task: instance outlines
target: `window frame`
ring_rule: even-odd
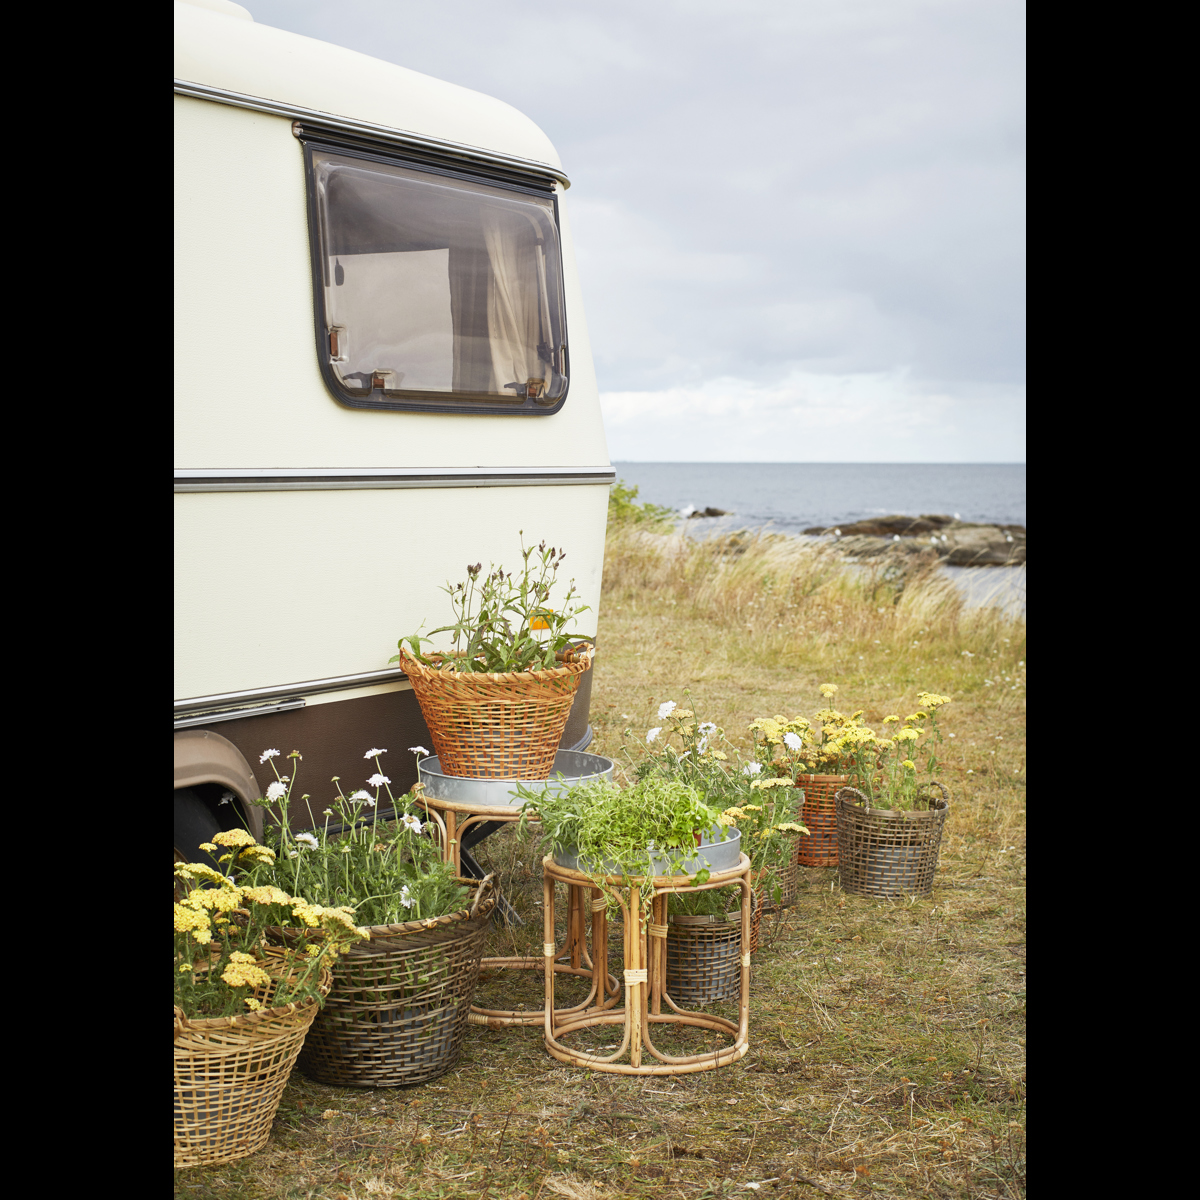
[[[505,166],[475,168],[472,164],[425,147],[401,148],[383,147],[352,136],[331,136],[327,131],[294,130],[301,146],[304,162],[316,357],[327,391],[339,405],[356,410],[543,417],[559,412],[569,396],[571,374],[562,232],[556,181],[551,175],[538,176]],[[468,399],[471,393],[412,390],[412,400],[383,395],[377,400],[348,392],[334,370],[327,333],[329,325],[325,309],[324,266],[321,253],[322,237],[314,160],[317,153],[328,153],[473,183],[550,200],[557,239],[558,271],[562,288],[561,325],[565,386],[562,396],[551,405],[538,405],[528,398],[504,402],[489,393],[476,393],[479,399]]]

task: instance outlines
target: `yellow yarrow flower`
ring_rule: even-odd
[[[283,905],[292,903],[292,899],[287,893],[276,887],[267,884],[267,886],[249,887],[242,889],[244,897],[257,904],[270,905],[278,904]]]
[[[915,762],[905,759],[901,765],[905,768],[909,770],[916,771]]]
[[[193,880],[205,880],[220,884],[227,883],[224,876],[208,864],[190,863],[188,864],[177,864],[174,868],[174,874],[182,878]]]
[[[197,910],[193,907],[174,903],[174,931],[178,933],[187,933],[210,930],[210,924],[208,916],[203,912]]]
[[[727,761],[728,757],[725,753],[717,750],[709,752],[711,757],[719,761]]]
[[[884,718],[884,724],[899,723],[901,719],[898,715],[889,715]]]
[[[923,706],[927,708],[937,708],[942,706],[951,702],[951,697],[927,692],[922,692],[918,694],[918,702]]]
[[[225,983],[232,987],[248,986],[253,987],[268,986],[271,981],[270,976],[258,966],[254,965],[254,961],[250,956],[236,954],[231,956],[233,960],[222,973],[221,978]],[[246,959],[250,961],[240,961]]]
[[[819,690],[821,695],[827,698],[834,696],[838,691],[837,685],[827,683],[820,685]]]
[[[245,997],[245,1003],[248,1009],[253,1012],[261,1010],[262,1006],[260,1002],[255,997]]]
[[[246,829],[235,828],[230,830],[222,831],[214,835],[212,840],[216,845],[230,847],[257,845],[256,840]]]

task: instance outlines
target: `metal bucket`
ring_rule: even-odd
[[[677,870],[673,865],[671,859],[665,856],[655,855],[651,860],[652,874],[664,876],[685,874],[691,876],[706,868],[713,872],[728,870],[738,867],[740,859],[741,834],[738,829],[714,827],[703,835],[701,843],[694,854],[685,859]],[[569,869],[595,875],[619,876],[625,874],[621,865],[613,860],[605,860],[599,864],[587,859],[580,859],[576,853],[564,850],[553,855],[555,863]]]
[[[559,794],[581,784],[602,780],[613,781],[614,762],[602,756],[576,751],[559,750],[556,754],[550,779],[528,780],[482,779],[456,776],[443,773],[437,756],[424,757],[418,764],[420,781],[424,784],[426,796],[439,800],[480,807],[519,807],[524,801],[513,792],[518,784],[533,792]]]

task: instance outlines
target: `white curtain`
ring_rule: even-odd
[[[488,332],[495,388],[502,393],[511,382],[521,385],[520,395],[529,380],[545,380],[545,367],[538,357],[537,345],[544,341],[543,328],[549,329],[549,315],[545,297],[544,268],[540,245],[530,254],[530,223],[522,216],[486,206],[482,213],[483,233],[491,270],[487,301]]]

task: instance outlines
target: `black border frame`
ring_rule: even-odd
[[[424,148],[400,149],[330,130],[303,129],[297,121],[292,131],[300,142],[304,163],[315,339],[318,367],[328,392],[339,405],[362,411],[426,412],[461,415],[502,415],[518,417],[547,417],[560,411],[569,396],[571,371],[565,280],[562,256],[562,237],[556,180],[501,166],[474,168],[460,159]],[[414,397],[427,397],[431,399],[399,400],[392,397],[377,401],[348,393],[334,373],[327,346],[318,208],[313,161],[315,150],[409,169],[550,199],[558,242],[559,277],[563,286],[562,306],[563,372],[567,385],[560,399],[551,406],[537,406],[530,400],[499,403],[492,393],[480,393],[477,401],[462,399],[470,393],[452,393],[454,400],[433,399],[447,393],[413,392]]]

